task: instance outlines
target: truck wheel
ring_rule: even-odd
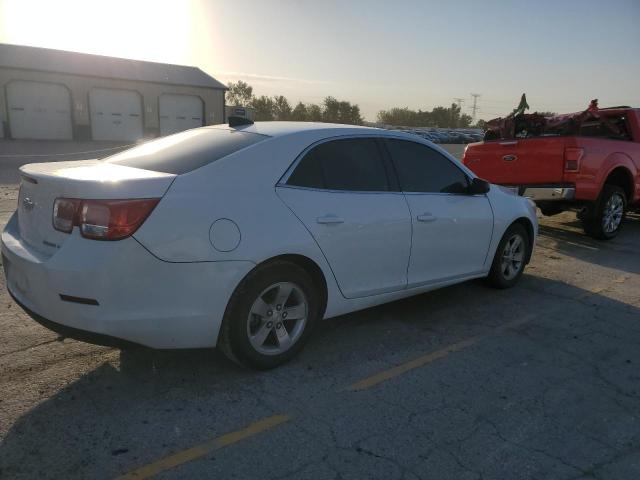
[[[595,238],[603,240],[608,240],[614,238],[619,232],[623,225],[627,210],[627,202],[626,195],[623,189],[614,185],[605,185],[599,199],[593,209],[593,214],[583,220],[584,229],[587,234]]]

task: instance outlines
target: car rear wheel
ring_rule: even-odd
[[[300,351],[310,334],[320,313],[319,296],[312,280],[305,270],[293,263],[278,261],[257,268],[246,277],[233,294],[223,320],[218,346],[228,358],[244,366],[261,370],[273,368],[289,360]]]
[[[603,240],[608,240],[613,238],[618,234],[622,227],[627,210],[627,200],[626,195],[623,189],[617,186],[611,185],[605,185],[601,194],[593,210],[592,214],[583,220],[584,229],[587,234],[595,238]]]
[[[530,244],[529,236],[525,228],[521,225],[517,223],[510,226],[502,238],[496,251],[490,272],[487,280],[490,285],[496,288],[504,289],[509,288],[516,284],[523,272],[529,254]]]

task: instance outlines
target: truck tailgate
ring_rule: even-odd
[[[470,144],[464,154],[463,163],[481,177],[493,183],[505,185],[550,184],[563,182],[564,145],[565,139],[561,137],[537,137],[533,138],[493,141]]]

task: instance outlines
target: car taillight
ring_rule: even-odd
[[[76,212],[77,212],[81,201],[77,199],[70,199],[60,198],[55,200],[53,212],[53,225],[55,229],[66,233],[70,233],[75,225]]]
[[[160,199],[105,200],[86,200],[59,198],[54,201],[53,218],[53,225],[55,229],[69,234],[74,226],[78,226],[83,237],[91,239],[104,240],[120,240],[133,234],[140,226],[156,206]]]
[[[580,170],[580,162],[584,154],[584,150],[581,148],[566,148],[564,154],[564,171],[576,172]]]

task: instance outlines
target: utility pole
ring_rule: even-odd
[[[458,106],[460,110],[460,115],[462,115],[463,108],[462,105],[464,103],[464,99],[462,98],[454,97],[453,99]],[[456,127],[459,126],[459,117],[458,120],[456,123]]]
[[[473,93],[469,94],[473,97],[472,116],[472,121],[475,126],[476,120],[476,115],[478,107],[477,106],[477,101],[481,94]]]

